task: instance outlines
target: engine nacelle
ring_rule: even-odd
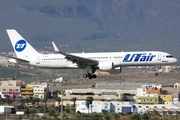
[[[114,63],[112,62],[100,62],[98,66],[99,70],[113,70],[114,68]]]

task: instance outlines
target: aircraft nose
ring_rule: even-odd
[[[177,63],[177,59],[175,57],[174,59],[174,63]]]

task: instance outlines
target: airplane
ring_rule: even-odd
[[[81,52],[83,53],[67,53],[59,50],[53,41],[52,44],[55,51],[59,52],[55,54],[43,54],[36,51],[15,29],[8,29],[6,30],[14,50],[16,54],[16,57],[12,56],[8,57],[14,60],[11,61],[14,61],[19,64],[36,67],[40,68],[57,69],[86,69],[86,73],[82,75],[84,78],[88,78],[90,79],[98,77],[96,76],[98,75],[94,74],[96,70],[105,71],[107,71],[111,73],[118,73],[122,71],[122,67],[131,66],[143,66],[172,65],[176,63],[177,63],[177,59],[175,58],[170,54],[165,52],[159,51],[146,51],[118,52],[103,52],[87,53]],[[155,76],[158,76],[158,73],[156,71]]]

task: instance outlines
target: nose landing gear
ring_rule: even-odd
[[[156,76],[158,76],[158,73],[153,74]]]

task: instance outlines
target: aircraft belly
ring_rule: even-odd
[[[147,66],[160,65],[171,65],[171,63],[158,61],[153,61],[155,62],[151,61],[153,62],[124,62],[120,65],[123,66]]]
[[[61,62],[57,61],[45,61],[41,62],[41,64],[37,64],[34,66],[38,67],[45,68],[50,68],[59,69],[57,68],[61,69],[62,67],[62,69],[67,68],[77,68],[77,65],[76,64],[68,63],[65,61],[59,61]]]
[[[148,66],[151,65],[149,66],[153,65],[160,64],[156,62],[123,62],[122,65],[125,66]]]

